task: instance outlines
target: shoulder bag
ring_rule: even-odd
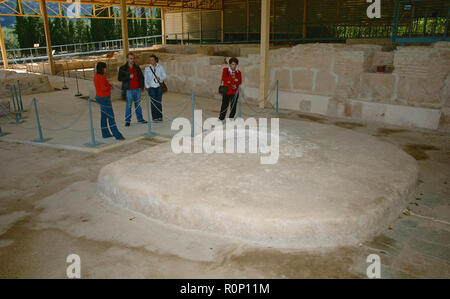
[[[159,82],[158,80],[158,84],[159,83],[162,90],[162,93],[164,93],[168,91],[168,89],[165,83],[163,82]],[[150,70],[151,70],[155,77],[155,78],[157,77],[155,71],[154,72],[151,66],[149,66]]]

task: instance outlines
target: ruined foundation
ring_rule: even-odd
[[[168,142],[107,165],[101,170],[98,180],[99,191],[107,201],[140,213],[169,225],[230,237],[269,247],[305,249],[355,245],[386,229],[398,216],[407,204],[408,197],[413,195],[418,174],[418,165],[413,158],[394,146],[377,140],[373,137],[344,129],[315,123],[281,120],[280,125],[280,148],[278,164],[262,165],[260,159],[263,154],[174,154]]]
[[[34,94],[49,92],[54,90],[49,81],[48,77],[43,75],[34,74],[18,73],[14,71],[0,70],[0,98],[10,98],[11,96],[10,88],[14,85],[18,85],[17,84],[19,80],[21,91],[23,95]]]

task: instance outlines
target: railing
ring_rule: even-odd
[[[52,46],[53,52],[53,57],[58,58],[68,56],[97,54],[122,50],[123,46],[121,38],[116,40],[112,40],[84,43],[78,43]],[[46,51],[46,47],[39,47],[35,48],[6,49],[8,60],[10,63],[33,62],[47,60],[48,58]],[[130,49],[150,47],[156,44],[161,44],[162,39],[162,35],[156,35],[154,36],[147,36],[143,37],[129,38],[129,45]]]
[[[450,41],[450,36],[448,36],[448,30],[450,15],[450,5],[445,9],[446,15],[445,17],[442,13],[440,16],[435,15],[425,6],[420,6],[428,4],[426,1],[412,0],[401,0],[396,3],[394,16],[392,40],[401,44],[408,43],[428,43],[440,41]],[[408,10],[405,10],[405,5],[410,5]]]
[[[306,37],[303,36],[303,29],[301,24],[286,26],[281,29],[277,28],[270,33],[270,42],[307,42],[311,41],[336,42],[357,38],[384,38],[391,39],[395,42],[432,42],[440,40],[450,40],[447,34],[450,15],[450,6],[446,17],[432,18],[431,16],[411,17],[411,24],[406,25],[400,19],[399,6],[396,6],[396,15],[394,22],[384,23],[379,22],[361,23],[335,23],[331,22],[311,23],[306,24]],[[220,29],[191,31],[183,33],[171,33],[165,35],[167,44],[207,44],[260,43],[260,32],[250,31],[245,27],[226,27],[223,33]],[[96,54],[123,50],[123,45],[121,39],[103,41],[57,45],[52,46],[53,55],[56,59],[68,56]],[[6,51],[9,63],[23,63],[47,60],[46,47],[10,49]],[[156,44],[162,44],[162,35],[129,38],[129,45],[130,49],[150,47]]]

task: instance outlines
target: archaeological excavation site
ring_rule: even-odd
[[[450,3],[443,0],[202,0],[0,0],[0,135],[1,169],[0,192],[0,278],[102,279],[109,278],[180,279],[181,283],[167,285],[173,295],[210,293],[206,295],[277,293],[276,285],[288,279],[320,278],[393,279],[450,279]],[[212,280],[207,283],[200,279],[253,280],[265,286],[244,289],[222,288]]]

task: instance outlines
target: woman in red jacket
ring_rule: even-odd
[[[108,138],[114,136],[118,140],[126,140],[119,131],[115,122],[113,109],[110,98],[111,94],[111,86],[108,81],[104,75],[107,65],[103,62],[97,62],[96,73],[94,77],[94,83],[96,90],[96,101],[100,104],[101,110],[101,130],[103,138]],[[110,130],[108,128],[108,122],[109,126]]]
[[[222,122],[225,119],[228,108],[231,103],[229,118],[233,119],[235,116],[237,103],[239,96],[239,87],[242,82],[242,77],[241,73],[237,68],[239,62],[237,58],[233,57],[229,59],[229,67],[223,69],[222,76],[222,85],[227,87],[227,93],[223,95],[222,104],[219,118]]]

